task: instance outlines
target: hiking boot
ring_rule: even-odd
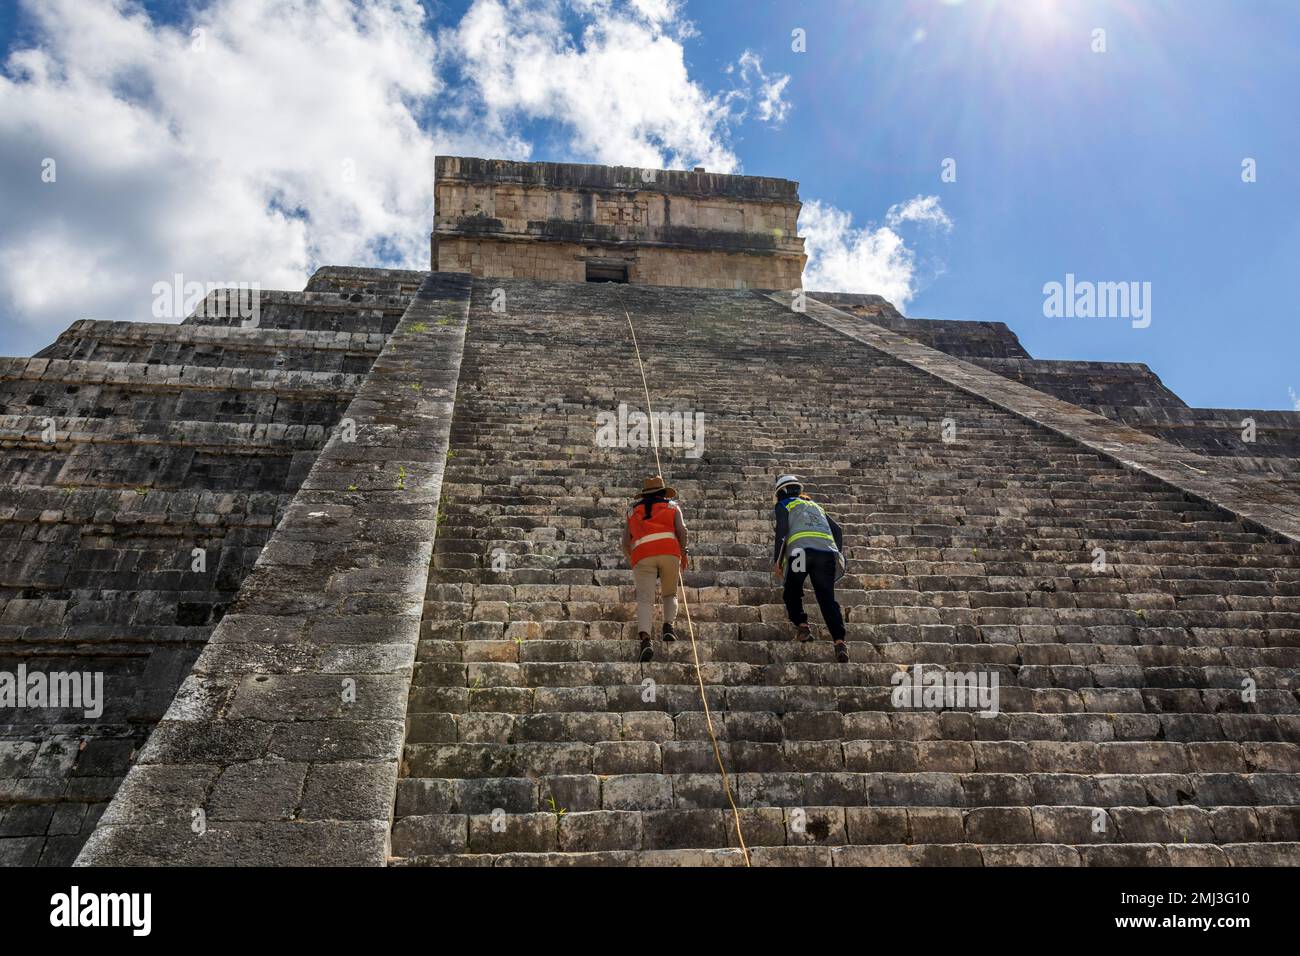
[[[838,663],[848,663],[849,661],[847,646],[844,640],[837,640],[833,642]]]
[[[653,660],[654,654],[651,640],[648,634],[644,632],[640,632],[640,647],[638,659],[640,663],[645,663]]]
[[[804,623],[796,626],[795,640],[801,643],[805,643],[811,640],[812,637],[810,625]]]
[[[676,641],[677,637],[672,624],[673,623],[665,622],[662,627],[663,631],[662,638],[663,642],[672,642]]]

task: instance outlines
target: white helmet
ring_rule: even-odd
[[[779,493],[788,486],[793,486],[802,487],[802,483],[798,476],[791,474],[780,475],[776,480],[775,491]]]

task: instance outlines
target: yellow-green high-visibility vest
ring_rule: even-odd
[[[796,497],[789,500],[786,504],[788,519],[788,532],[785,544],[785,552],[787,556],[797,549],[838,552],[828,519],[823,508],[815,502],[809,499]]]

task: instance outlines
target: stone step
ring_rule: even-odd
[[[744,808],[739,811],[739,824],[747,847],[976,847],[1007,844],[1083,846],[1153,844],[1234,845],[1250,840],[1300,845],[1300,807],[1226,807],[1208,811],[1198,807],[989,806],[967,810],[937,807],[864,807],[814,806],[791,808]],[[738,846],[735,816],[727,809],[708,809],[565,811],[556,812],[477,814],[435,814],[402,818],[394,827],[393,854],[417,857],[454,854],[571,853],[720,849]]]
[[[68,629],[81,625],[97,626],[132,625],[167,627],[208,626],[216,624],[235,598],[240,580],[246,575],[257,552],[256,540],[251,548],[228,550],[224,556],[218,547],[209,551],[214,570],[208,574],[198,574],[180,569],[137,572],[141,588],[126,588],[123,580],[129,572],[112,572],[96,575],[72,570],[61,581],[51,567],[48,573],[33,572],[28,579],[40,581],[41,587],[14,584],[9,565],[0,567],[0,624]]]
[[[316,270],[305,287],[305,291],[311,293],[338,293],[372,295],[392,295],[413,296],[430,273],[423,271],[367,268],[340,266],[324,266]]]
[[[120,646],[123,656],[139,655],[142,646],[150,645],[179,647],[185,645],[202,646],[212,631],[208,625],[165,625],[154,623],[127,624],[106,622],[63,626],[29,623],[0,623],[0,646],[16,657],[20,652],[49,657],[84,654],[90,647],[96,654],[112,656]]]
[[[365,375],[387,338],[379,333],[362,333],[130,322],[79,320],[62,333],[54,343],[37,354],[37,358],[85,361],[180,365],[216,368],[277,369]]]
[[[989,806],[1169,806],[1194,805],[1213,810],[1226,807],[1295,806],[1296,774],[1268,773],[1053,773],[830,771],[761,771],[734,769],[728,774],[734,797],[740,808],[783,807],[798,808],[816,805],[871,808],[925,806],[960,810]],[[728,805],[717,768],[676,773],[639,773],[599,775],[583,765],[580,745],[573,745],[575,754],[566,761],[537,747],[549,761],[531,764],[525,747],[515,757],[515,773],[477,774],[467,778],[415,778],[400,786],[398,818],[458,808],[463,812],[488,814],[499,808],[509,813],[550,811],[553,796],[557,808],[571,810],[640,810],[725,809]]]
[[[980,623],[1051,623],[1043,609],[1061,610],[1078,606],[1155,611],[1235,611],[1300,612],[1300,595],[1291,594],[1292,582],[1214,582],[1203,578],[1141,577],[1129,581],[1040,573],[1029,575],[987,575],[924,574],[910,580],[884,576],[845,575],[837,591],[839,604],[869,616],[881,608],[915,608],[913,623],[943,623],[938,615],[943,608],[969,610]],[[594,606],[617,617],[618,609],[635,601],[631,586],[608,584],[496,583],[497,571],[470,581],[432,581],[426,593],[427,601],[452,618],[459,605],[532,609],[530,620],[541,610]],[[781,598],[775,581],[762,587],[702,583],[708,572],[686,571],[684,597],[702,621],[733,608],[756,609],[762,616]],[[501,557],[508,563],[512,553],[489,554],[488,569]],[[707,558],[692,551],[692,565]],[[447,560],[439,571],[454,569],[455,562]],[[562,613],[542,619],[562,620],[568,615]]]
[[[1037,752],[1080,752],[1081,765],[1097,766],[1095,744],[1113,742],[1152,742],[1184,745],[1194,767],[1239,772],[1268,766],[1279,769],[1276,759],[1293,760],[1295,744],[1300,744],[1300,716],[1293,714],[1194,714],[1123,712],[1093,713],[1001,713],[988,717],[968,711],[914,712],[899,710],[727,710],[712,713],[713,732],[720,741],[776,742],[817,740],[840,741],[876,741],[889,744],[903,754],[918,753],[916,745],[928,742],[963,742],[971,748],[976,765],[1029,765]],[[551,740],[583,742],[709,740],[707,721],[701,709],[600,711],[592,709],[493,711],[472,706],[461,711],[411,711],[407,736],[410,743],[507,742],[530,740],[553,730]],[[1274,755],[1256,759],[1253,754]]]
[[[0,402],[8,415],[99,418],[120,417],[153,420],[189,420],[241,423],[332,426],[337,422],[351,395],[359,385],[362,377],[348,374],[157,365],[111,362],[87,362],[53,359],[0,359]]]
[[[1248,772],[1300,774],[1300,754],[1295,743],[1263,743],[1245,749],[1222,743],[1198,749],[1192,744],[1157,741],[1111,741],[1074,745],[1047,741],[1008,746],[1006,742],[984,741],[980,747],[968,741],[802,740],[736,739],[746,726],[745,722],[721,723],[731,728],[719,743],[725,764],[735,772],[780,773],[808,772],[998,774],[1059,773],[1134,774],[1193,774],[1201,772]],[[509,722],[494,714],[459,715],[455,730],[471,740],[419,742],[421,738],[450,735],[437,721],[414,721],[405,758],[412,777],[518,776],[533,765],[558,774],[633,774],[660,775],[706,773],[717,768],[711,740],[629,741],[616,739],[615,730],[623,726],[617,713],[590,713],[582,716],[527,714]],[[555,728],[575,728],[574,738],[563,739]]]
[[[1074,643],[1092,636],[1117,643],[1139,644],[1196,643],[1219,645],[1232,637],[1216,633],[1238,629],[1243,644],[1256,645],[1267,639],[1254,632],[1261,630],[1279,634],[1278,645],[1292,644],[1298,616],[1292,612],[1156,611],[1124,607],[1122,602],[1095,602],[1076,606],[1044,601],[1039,607],[1004,613],[983,613],[971,608],[863,607],[843,609],[849,640],[914,642],[947,637],[961,643]],[[507,624],[507,617],[516,616],[514,624],[535,623],[544,627],[544,635],[625,639],[635,636],[630,605],[611,612],[611,619],[601,619],[591,607],[580,605],[509,605],[505,608],[426,602],[439,617],[428,619],[431,624]],[[770,610],[742,606],[712,611],[692,608],[692,618],[708,636],[710,624],[732,627],[735,633],[724,630],[714,632],[719,638],[780,639],[789,636],[789,624],[781,619],[780,605],[766,605]],[[1032,611],[1040,609],[1054,610],[1053,623],[1043,623]],[[809,607],[808,613],[815,623],[821,623]],[[491,631],[482,628],[481,635],[491,637]]]
[[[821,847],[755,847],[749,856],[752,866],[837,866],[841,867],[990,866],[1294,866],[1300,858],[1300,844],[1246,844],[1216,846],[1196,844],[1136,844],[1080,846],[1052,845],[897,845]],[[444,854],[413,857],[391,861],[394,865],[451,867],[464,866],[537,867],[612,866],[693,867],[745,866],[745,860],[740,849],[690,850],[472,854]]]
[[[1086,708],[1088,691],[1113,691],[1117,701],[1144,688],[1167,690],[1229,690],[1239,695],[1247,681],[1261,692],[1277,690],[1292,694],[1299,685],[1295,667],[1131,667],[1104,665],[1055,669],[984,664],[960,673],[997,676],[1004,709],[1052,712]],[[540,661],[513,663],[490,661],[452,662],[426,661],[415,664],[413,690],[426,687],[597,687],[638,686],[646,679],[666,684],[689,684],[696,670],[686,653],[678,653],[674,662],[663,655],[647,664],[635,663],[631,653],[622,661]],[[730,661],[701,662],[699,670],[707,684],[719,687],[746,686],[835,688],[857,695],[858,700],[888,699],[899,664],[835,663],[832,659],[755,664]],[[928,670],[936,677],[958,666]]]
[[[1229,710],[1241,713],[1297,714],[1296,692],[1286,689],[1256,691],[1247,711],[1240,687],[1214,688],[1114,688],[1033,690],[1001,689],[1000,709],[1005,713],[1200,714]],[[616,712],[645,710],[647,688],[638,682],[603,686],[560,684],[545,686],[490,685],[482,682],[465,685],[415,685],[411,692],[411,713],[511,710],[584,710]],[[780,713],[790,710],[895,711],[890,687],[860,687],[788,683],[763,685],[741,684],[705,686],[710,707],[716,710],[768,708]],[[651,708],[674,713],[702,708],[696,683],[681,681],[680,673],[687,665],[650,664],[646,676],[657,672]],[[823,666],[827,678],[835,665]]]
[[[184,325],[331,332],[389,336],[395,328],[410,300],[407,294],[319,291],[297,292],[262,290],[258,291],[221,289],[208,294],[191,315],[184,320]]]
[[[1294,805],[1295,773],[1126,773],[875,771],[762,771],[734,770],[728,774],[735,802],[741,807],[832,805],[866,807],[895,806],[937,806],[963,808],[1007,805],[1096,806],[1101,805],[1168,806],[1197,805],[1211,810],[1225,806]],[[650,810],[726,808],[728,803],[715,762],[710,769],[669,774],[647,772],[599,775],[590,770],[571,770],[552,763],[527,766],[528,754],[523,747],[513,760],[523,775],[498,772],[464,777],[405,777],[399,781],[396,818],[432,813],[533,812],[556,808],[572,810]],[[507,764],[487,764],[489,770],[506,770]]]
[[[329,433],[323,425],[259,425],[224,422],[145,421],[123,418],[59,418],[0,415],[0,448],[6,453],[0,464],[0,483],[25,488],[105,488],[161,490],[265,491],[291,495],[304,479]]]
[[[283,496],[275,493],[248,491],[170,490],[21,487],[17,488],[0,488],[0,521],[30,522],[39,520],[45,512],[57,512],[47,520],[107,524],[157,524],[179,520],[178,515],[189,515],[194,522],[201,525],[229,515],[276,515],[283,503]]]
[[[148,608],[151,622],[214,620],[214,614],[231,599],[290,504],[291,496],[279,494],[156,491],[46,490],[27,488],[0,491],[0,622],[93,625],[100,620],[127,623],[138,609]]]
[[[1096,642],[1076,644],[964,644],[938,640],[922,642],[882,641],[849,641],[851,654],[859,663],[886,664],[896,668],[920,664],[935,671],[995,667],[1012,682],[1040,682],[1045,674],[1053,683],[1030,686],[1091,686],[1089,676],[1140,678],[1148,667],[1157,678],[1169,667],[1294,667],[1300,663],[1300,644],[1293,642],[1264,646],[1209,645],[1107,645],[1099,634]],[[449,625],[447,637],[422,639],[417,649],[418,662],[624,662],[634,659],[640,646],[631,634],[624,640],[545,637],[541,628],[530,630],[525,622],[517,621],[495,631],[496,639],[475,637],[473,632],[451,637]],[[701,626],[695,629],[696,647],[692,647],[683,627],[680,641],[655,645],[657,662],[732,662],[757,665],[809,662],[824,663],[834,659],[834,649],[824,637],[800,644],[787,634],[771,639],[734,640],[734,635],[708,637]],[[934,638],[947,637],[941,630]]]
[[[158,445],[183,444],[198,448],[220,448],[229,452],[250,451],[306,450],[319,448],[331,433],[321,425],[247,424],[206,421],[146,420],[123,418],[61,417],[54,417],[53,444]],[[16,415],[0,415],[0,441],[8,447],[27,447],[48,443],[40,434],[47,428],[46,416]]]

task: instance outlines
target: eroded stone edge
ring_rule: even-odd
[[[1075,442],[1129,470],[1152,477],[1202,503],[1213,505],[1254,527],[1300,545],[1300,497],[1266,479],[1229,471],[1212,458],[1197,454],[969,363],[808,297],[803,313],[792,310],[792,292],[763,293],[766,297],[824,327],[869,346],[1007,412]]]
[[[222,620],[76,861],[76,865],[382,865],[386,862],[410,684],[466,332],[472,281],[468,275],[429,273],[343,416],[356,424],[356,442],[344,442],[336,429],[247,579],[231,612]],[[351,546],[370,549],[377,562],[365,570],[386,587],[357,593],[310,574],[316,547],[330,544],[331,530]],[[257,782],[247,807],[228,819],[207,819],[204,834],[194,833],[192,811],[207,804],[227,771],[234,780],[231,797],[238,803],[240,773]],[[360,691],[355,712],[340,704],[339,683],[353,675]],[[283,798],[296,788],[300,819],[286,819]],[[284,770],[282,793],[258,775],[267,768]],[[285,665],[284,645],[302,647],[308,660]],[[355,487],[363,476],[374,478],[376,468],[393,486]],[[229,654],[232,643],[245,646],[243,655]],[[319,732],[317,747],[303,737]]]

